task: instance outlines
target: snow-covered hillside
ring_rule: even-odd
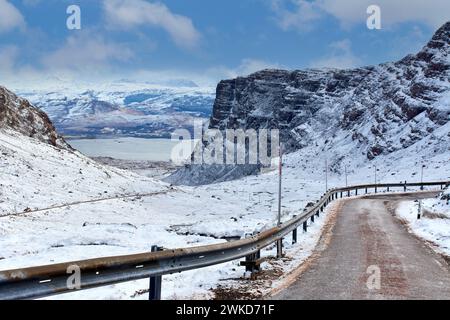
[[[53,146],[10,130],[0,129],[0,215],[5,215],[61,205],[79,201],[86,201],[95,199],[121,197],[132,194],[168,191],[169,187],[166,185],[129,172],[101,165],[95,162],[76,151],[61,148]]]
[[[39,108],[47,113],[61,134],[72,136],[109,136],[116,135],[150,137],[170,136],[171,132],[178,128],[192,128],[194,119],[206,120],[210,116],[215,95],[213,88],[203,88],[183,83],[171,87],[153,84],[124,81],[115,82],[101,85],[80,84],[76,85],[63,85],[47,84],[46,86],[34,88],[18,86],[15,91]]]
[[[306,70],[300,71],[266,70],[245,77],[223,81],[217,87],[217,97],[209,125],[210,129],[279,129],[285,148],[290,152],[298,150],[311,155],[328,154],[330,168],[343,173],[345,164],[351,163],[353,167],[365,166],[379,158],[382,164],[401,152],[409,161],[424,161],[440,154],[449,157],[450,137],[450,21],[437,31],[430,42],[418,53],[396,62],[348,70]],[[216,167],[194,165],[180,170],[168,180],[173,183],[195,185],[206,183],[198,177],[209,176],[209,182],[219,181],[228,175],[230,170],[220,170]],[[242,170],[241,176],[247,174],[249,170]],[[233,178],[237,176],[234,167]]]

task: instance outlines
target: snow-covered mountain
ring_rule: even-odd
[[[345,165],[351,162],[353,167],[364,166],[376,159],[391,159],[393,154],[419,159],[441,155],[449,156],[450,140],[450,21],[437,31],[430,42],[419,53],[410,55],[397,62],[348,70],[323,69],[298,71],[266,70],[244,77],[220,82],[217,88],[217,96],[209,125],[210,129],[258,129],[265,128],[280,129],[282,140],[288,152],[308,153],[311,157],[328,156],[331,170],[341,171]],[[173,183],[194,185],[220,181],[248,174],[248,166],[221,168],[205,165],[192,165],[180,170],[167,180]]]
[[[195,118],[205,120],[210,116],[214,99],[214,91],[210,88],[199,88],[192,82],[183,81],[169,82],[164,85],[134,82],[127,80],[121,80],[105,85],[97,86],[62,86],[38,88],[39,89],[20,88],[15,91],[42,110],[46,112],[61,134],[71,136],[110,136],[167,137],[176,129],[181,128],[192,129]]]

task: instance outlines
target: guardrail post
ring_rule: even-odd
[[[340,194],[340,198],[343,198],[343,192],[341,190]]]
[[[424,185],[422,183],[420,189],[422,192],[424,189]]]
[[[306,232],[307,232],[307,221],[303,222],[303,231]]]
[[[311,222],[315,223],[313,222],[315,222],[315,217],[313,214],[311,217]]]
[[[387,188],[387,192],[390,192],[390,187],[388,186]]]
[[[357,197],[358,193],[358,189],[355,189],[355,194]]]
[[[295,228],[292,232],[292,244],[296,244],[297,242],[297,228]],[[294,219],[298,216],[294,215],[293,216]]]
[[[295,228],[292,233],[292,243],[293,245],[297,243],[297,228]]]
[[[377,193],[377,187],[375,187],[375,193]]]
[[[320,213],[319,209],[316,213],[316,216],[319,217],[320,217]]]
[[[349,189],[347,195],[349,198],[351,194],[351,193]]]
[[[245,266],[246,273],[249,272],[251,273],[251,278],[253,279],[255,278],[255,274],[260,271],[261,255],[261,253],[259,249],[258,251],[249,255],[245,257],[245,262],[240,262],[241,266]]]
[[[150,277],[149,296],[149,300],[161,300],[162,279],[162,276],[156,276],[154,277]],[[161,251],[164,249],[161,247],[159,247],[155,245],[151,247],[151,252],[156,252]]]
[[[282,258],[283,252],[283,244],[282,239],[278,239],[280,240],[277,240],[276,245],[277,243],[277,257],[278,259]]]
[[[369,193],[368,192],[368,188],[366,186],[365,190],[365,194]]]
[[[407,190],[407,187],[405,182],[404,187],[404,192],[408,191]]]

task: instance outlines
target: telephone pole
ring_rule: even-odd
[[[347,188],[348,186],[348,178],[347,165],[345,165],[345,184]]]
[[[282,194],[282,166],[283,162],[282,158],[283,154],[281,141],[279,143],[279,178],[278,199],[278,219],[277,226],[280,227],[281,225],[281,214],[282,206],[281,208]],[[277,258],[282,258],[282,239],[281,239],[277,241]]]
[[[425,166],[423,163],[421,166],[421,190],[424,190],[423,182],[424,180],[424,170]]]
[[[280,226],[281,224],[281,211],[282,191],[282,155],[283,157],[282,150],[282,145],[280,142],[279,147],[279,179],[278,198],[278,221],[277,225]]]
[[[378,166],[374,165],[375,171],[375,186],[377,183],[377,167]]]

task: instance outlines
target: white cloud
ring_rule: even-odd
[[[411,0],[407,1],[401,0],[379,0],[375,1],[371,0],[320,0],[317,1],[322,9],[340,20],[343,25],[349,25],[366,21],[367,17],[366,11],[368,6],[375,4],[381,8],[382,21],[382,25],[389,27],[396,24],[406,22],[422,22],[434,28],[439,27],[450,19],[449,13],[450,11],[450,1],[446,0],[430,0],[426,1],[420,0]]]
[[[321,13],[316,7],[314,3],[304,0],[291,0],[292,4],[296,7],[292,11],[286,8],[284,0],[272,0],[272,10],[276,13],[277,17],[277,21],[279,25],[283,30],[296,29],[300,31],[310,31],[313,27],[315,22],[321,18]]]
[[[349,69],[354,68],[361,65],[362,61],[358,57],[353,54],[351,46],[351,41],[347,39],[331,43],[329,47],[330,47],[330,54],[322,58],[312,62],[310,66],[313,68],[326,68]]]
[[[25,26],[25,22],[24,18],[20,12],[16,7],[6,0],[0,0],[0,33],[10,31],[16,28],[22,28]]]
[[[437,28],[449,20],[450,4],[450,0],[410,0],[408,1],[400,0],[316,0],[312,1],[300,0],[272,0],[272,6],[277,17],[279,25],[284,29],[296,29],[302,31],[309,31],[313,26],[314,22],[327,15],[331,15],[338,19],[343,28],[349,28],[356,24],[365,22],[368,16],[366,12],[369,5],[375,4],[381,7],[382,23],[383,28],[389,28],[397,24],[407,22],[419,22],[424,23],[433,28]],[[286,8],[290,5],[290,9]]]
[[[222,66],[210,68],[205,73],[212,79],[218,81],[224,79],[228,79],[235,78],[241,76],[246,76],[253,73],[266,69],[283,69],[284,67],[278,64],[256,59],[247,59],[242,60],[238,66],[234,68],[230,68]]]
[[[254,59],[243,59],[238,67],[233,70],[233,72],[235,72],[237,76],[245,76],[255,72],[260,71],[266,69],[279,69],[283,67],[277,63],[273,63],[262,60]]]
[[[95,36],[91,33],[86,31],[75,36],[70,36],[62,47],[50,54],[45,56],[42,60],[43,64],[49,69],[61,69],[84,70],[94,67],[96,68],[110,64],[115,61],[126,61],[133,58],[133,52],[123,45],[107,41],[100,36]]]
[[[187,17],[172,13],[163,3],[152,3],[142,0],[104,0],[104,7],[108,23],[112,26],[126,28],[132,28],[145,25],[157,26],[163,28],[170,36],[177,45],[184,48],[192,49],[197,45],[200,39],[200,34],[194,26],[191,19]]]
[[[6,46],[0,48],[0,70],[2,70],[2,73],[9,73],[13,70],[18,55],[19,49],[15,46]]]

